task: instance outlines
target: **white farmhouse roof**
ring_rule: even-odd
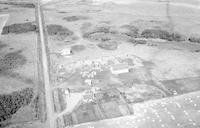
[[[127,73],[129,72],[129,68],[128,64],[118,64],[113,66],[110,68],[110,69],[112,73],[118,75],[116,74]]]
[[[60,54],[63,56],[67,56],[71,54],[71,48],[66,48],[62,50],[61,49]]]

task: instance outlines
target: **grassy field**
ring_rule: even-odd
[[[4,127],[8,125],[8,124],[14,126],[22,123],[31,122],[39,119],[40,108],[42,104],[40,95],[43,90],[39,91],[39,86],[37,61],[37,28],[36,23],[34,3],[20,0],[21,1],[0,1],[0,14],[9,14],[9,18],[3,30],[0,40],[1,44],[0,53],[0,91],[1,103],[5,106],[1,110],[1,115],[0,127]]]
[[[59,3],[47,4],[44,8],[45,21],[47,28],[50,53],[50,57],[52,69],[52,74],[54,82],[53,87],[70,88],[80,92],[92,88],[84,82],[85,78],[80,75],[82,71],[92,71],[92,68],[87,66],[77,66],[76,62],[87,60],[101,59],[104,57],[114,57],[120,55],[134,55],[141,59],[143,63],[143,67],[131,71],[131,72],[118,75],[114,75],[110,72],[107,64],[102,64],[103,71],[95,73],[94,79],[100,80],[98,87],[106,88],[115,87],[119,89],[121,93],[125,93],[128,102],[134,103],[145,102],[148,100],[159,99],[173,95],[174,90],[179,94],[187,93],[192,91],[199,90],[198,84],[197,80],[190,80],[186,78],[199,77],[200,62],[199,55],[200,46],[198,42],[198,38],[200,34],[198,22],[200,19],[198,10],[195,5],[185,6],[186,1],[180,1],[184,6],[174,4],[167,5],[167,2],[135,2],[132,4],[113,4],[111,0],[107,3],[95,5],[88,3],[72,1],[67,3],[63,1]],[[73,52],[77,46],[81,46],[69,56],[63,56],[58,53],[62,50],[72,48]],[[80,123],[89,121],[94,115],[85,113],[85,117],[81,115],[79,120],[86,119]],[[53,30],[48,29],[49,26],[54,26],[57,31],[54,34]],[[112,118],[112,111],[108,108],[108,117]],[[195,83],[190,90],[191,85],[190,82]],[[65,68],[71,70],[65,72]],[[122,3],[127,1],[117,1]],[[109,106],[112,108],[112,102]]]

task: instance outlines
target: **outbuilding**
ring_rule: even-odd
[[[60,54],[63,56],[68,56],[72,54],[71,48],[66,48],[62,50],[61,49]]]
[[[129,65],[127,64],[119,64],[112,66],[110,69],[110,71],[113,73],[111,74],[119,75],[117,74],[128,73],[129,71]]]

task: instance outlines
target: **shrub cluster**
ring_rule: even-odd
[[[25,64],[27,60],[26,59],[23,55],[19,54],[21,53],[20,49],[19,51],[12,52],[7,54],[2,58],[0,60],[0,72],[9,70],[10,69],[16,68],[21,65]]]
[[[183,41],[185,40],[183,36],[177,33],[169,33],[168,31],[159,29],[145,29],[141,34],[142,37],[147,38],[157,38],[166,40],[171,41]]]
[[[90,19],[88,17],[84,16],[68,16],[70,17],[65,17],[62,19],[68,22],[72,22],[81,20],[85,20]]]
[[[191,36],[188,40],[191,42],[198,43],[200,43],[200,37]]]
[[[70,30],[69,29],[62,26],[61,25],[51,24],[52,25],[47,25],[47,29],[48,35],[53,36],[57,37],[56,38],[56,39],[61,40],[65,40],[66,38],[67,37],[73,35],[74,33]]]
[[[15,6],[27,8],[35,8],[35,4],[34,3],[26,2],[14,2],[10,1],[6,2],[3,1],[1,2],[0,3],[1,4],[14,5]]]
[[[14,114],[22,107],[28,105],[31,101],[33,97],[34,93],[32,88],[26,88],[20,91],[16,91],[10,94],[4,95],[0,95],[0,122],[6,121],[7,120],[11,118],[13,114]]]
[[[2,33],[3,35],[7,34],[12,33],[18,34],[25,33],[33,31],[37,32],[38,30],[38,28],[36,24],[32,22],[28,22],[24,23],[18,23],[12,24],[8,26],[5,26],[3,29]]]

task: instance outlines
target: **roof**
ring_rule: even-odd
[[[71,48],[66,48],[60,51],[61,56],[62,55],[65,56],[71,54]]]

